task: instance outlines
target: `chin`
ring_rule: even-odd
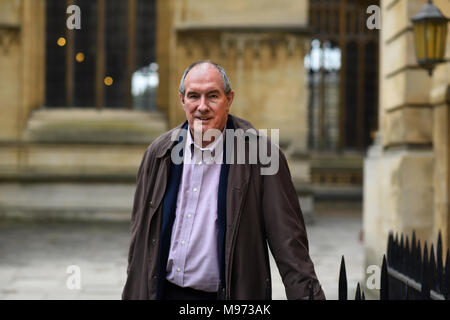
[[[202,128],[202,132],[203,134],[207,131],[211,129],[213,129],[213,128],[209,126],[206,126]]]

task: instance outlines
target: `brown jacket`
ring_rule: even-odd
[[[306,230],[296,191],[293,185],[285,156],[279,151],[279,172],[274,175],[260,175],[261,164],[230,164],[227,189],[225,260],[225,299],[249,299],[254,300],[271,299],[271,279],[267,243],[275,259],[285,287],[288,299],[308,299],[308,286],[311,279],[314,291],[314,299],[325,299],[308,252],[308,243]],[[122,299],[155,299],[158,281],[157,274],[158,243],[160,236],[162,210],[161,205],[167,182],[171,159],[170,155],[175,142],[171,141],[171,133],[180,126],[162,135],[149,146],[145,153],[137,175],[137,183],[131,220],[131,241],[128,258],[127,280],[122,295]],[[246,130],[253,127],[249,122],[230,115],[235,128]]]

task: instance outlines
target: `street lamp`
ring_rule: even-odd
[[[429,0],[415,16],[411,19],[413,24],[417,60],[420,66],[428,70],[430,75],[431,76],[436,64],[446,62],[445,58],[445,54],[447,34],[447,26],[449,19],[445,17],[437,7],[433,5],[432,0]]]

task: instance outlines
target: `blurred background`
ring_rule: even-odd
[[[421,241],[434,242],[441,230],[444,253],[449,245],[450,143],[450,91],[449,36],[439,45],[446,55],[430,74],[419,65],[415,52],[414,29],[410,20],[425,4],[426,0],[208,0],[0,0],[0,299],[119,299],[126,277],[126,260],[129,241],[129,221],[137,170],[146,148],[156,137],[185,120],[177,95],[180,77],[187,66],[196,60],[211,59],[226,69],[236,96],[230,113],[251,121],[257,129],[280,129],[280,146],[286,154],[307,225],[311,255],[327,298],[337,299],[340,258],[345,255],[350,298],[359,282],[368,298],[377,298],[379,289],[366,286],[368,265],[380,266],[390,232],[410,234],[414,230]],[[67,282],[72,274],[67,268],[72,265],[80,266],[81,289],[70,289]],[[274,264],[274,299],[285,299],[284,289]],[[445,16],[450,16],[450,1],[434,0],[435,4]],[[70,29],[68,25],[76,25],[77,11],[66,11],[71,4],[79,7],[79,29]]]

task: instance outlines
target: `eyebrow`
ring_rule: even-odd
[[[217,93],[215,94],[220,94],[220,91],[216,89],[217,90],[213,90],[207,93],[208,95],[210,94]]]
[[[220,94],[220,91],[216,89],[209,91],[206,93],[207,95],[214,94]],[[192,91],[188,91],[186,94],[187,97],[190,94],[200,94],[197,91],[193,90]]]

